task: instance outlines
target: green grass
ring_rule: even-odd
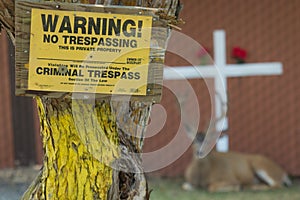
[[[300,200],[300,186],[299,182],[294,184],[292,187],[273,190],[263,191],[249,191],[237,192],[215,193],[209,193],[204,190],[199,189],[197,190],[188,192],[181,189],[181,184],[184,182],[180,179],[167,179],[149,178],[149,188],[153,190],[150,197],[151,200]]]

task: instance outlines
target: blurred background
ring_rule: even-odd
[[[239,47],[246,51],[247,55],[244,63],[277,62],[283,63],[283,74],[278,76],[259,76],[228,78],[227,83],[229,128],[227,132],[229,136],[229,149],[237,151],[263,154],[269,157],[279,164],[293,176],[300,176],[300,160],[299,156],[300,150],[300,105],[299,101],[300,95],[299,83],[300,69],[300,58],[297,54],[300,50],[300,35],[296,33],[300,32],[300,14],[297,10],[300,6],[300,1],[294,0],[285,1],[259,0],[244,1],[234,0],[227,1],[217,0],[183,0],[183,8],[181,17],[186,23],[182,26],[182,32],[199,42],[209,53],[213,59],[213,30],[223,29],[226,33],[226,41],[227,63],[237,63],[236,59],[232,58],[232,51],[235,47]],[[179,118],[180,114],[178,110],[177,101],[171,92],[165,89],[161,103],[167,112],[167,121],[160,133],[146,140],[145,151],[150,151],[155,148],[159,148],[170,142],[178,130]],[[208,86],[202,79],[190,80],[198,97],[201,117],[199,130],[205,131],[211,116],[211,102],[208,91],[208,87],[213,87],[209,84],[214,84],[213,80],[208,81]],[[174,163],[156,173],[163,176],[177,176],[182,174],[190,159],[191,152],[189,151]],[[170,66],[182,66],[191,65],[178,56],[167,54],[166,64]],[[195,56],[199,56],[199,64],[203,62],[203,58],[196,50],[191,51],[185,44],[177,40],[178,45]]]

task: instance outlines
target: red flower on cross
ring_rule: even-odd
[[[247,56],[247,54],[246,50],[243,49],[239,47],[234,47],[232,50],[232,56],[235,60],[236,58],[237,63],[244,63]]]

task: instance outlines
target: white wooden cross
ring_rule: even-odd
[[[282,64],[278,62],[266,63],[252,63],[238,64],[226,64],[226,50],[225,31],[221,30],[216,30],[218,31],[214,31],[214,59],[215,65],[209,66],[190,66],[172,67],[172,71],[170,68],[165,68],[164,73],[164,79],[167,80],[190,79],[207,78],[214,78],[215,94],[219,94],[221,98],[215,98],[215,117],[217,118],[222,115],[222,104],[227,104],[227,78],[230,77],[259,76],[257,75],[279,75],[283,73]],[[216,130],[221,132],[223,130],[228,130],[228,119],[226,116],[223,121],[219,121],[216,125]]]

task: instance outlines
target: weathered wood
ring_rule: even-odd
[[[14,19],[15,15],[14,10],[14,1],[12,0],[0,0],[0,31],[2,26],[5,30],[6,30],[12,41],[14,44],[15,37],[14,33],[15,33]]]
[[[37,98],[40,121],[43,137],[43,145],[45,153],[43,169],[40,175],[24,196],[22,199],[106,199],[108,189],[112,183],[112,168],[108,165],[118,154],[116,150],[111,147],[118,145],[118,139],[115,122],[112,115],[108,100],[104,100],[98,103],[94,106],[81,100],[57,99]],[[91,116],[91,111],[95,114]]]
[[[33,8],[56,10],[72,10],[88,12],[113,13],[119,14],[142,15],[154,16],[151,43],[157,44],[157,48],[150,48],[150,61],[148,71],[148,81],[146,97],[142,97],[133,95],[132,98],[151,102],[159,102],[160,100],[162,89],[162,80],[164,57],[168,32],[168,25],[174,23],[174,18],[166,18],[167,15],[163,13],[164,11],[158,8],[134,7],[106,6],[98,5],[100,6],[95,6],[80,4],[69,4],[53,2],[42,3],[37,3],[25,1],[17,1],[16,6],[16,11],[18,14],[16,17],[16,88],[16,95],[22,95],[33,96],[38,94],[51,97],[61,97],[66,95],[68,93],[58,92],[54,92],[36,91],[28,90],[28,68],[30,48],[30,32],[31,10]],[[109,95],[96,94],[96,98],[101,98]]]
[[[108,99],[99,100],[92,104],[88,101],[82,100],[59,99],[37,98],[43,139],[43,145],[45,153],[43,169],[40,174],[25,194],[23,199],[66,199],[85,199],[110,199],[114,200],[119,199],[133,199],[133,197],[140,197],[137,199],[144,199],[147,194],[147,187],[146,180],[142,172],[140,155],[142,146],[143,137],[143,133],[150,114],[151,103],[133,102],[112,102]]]

